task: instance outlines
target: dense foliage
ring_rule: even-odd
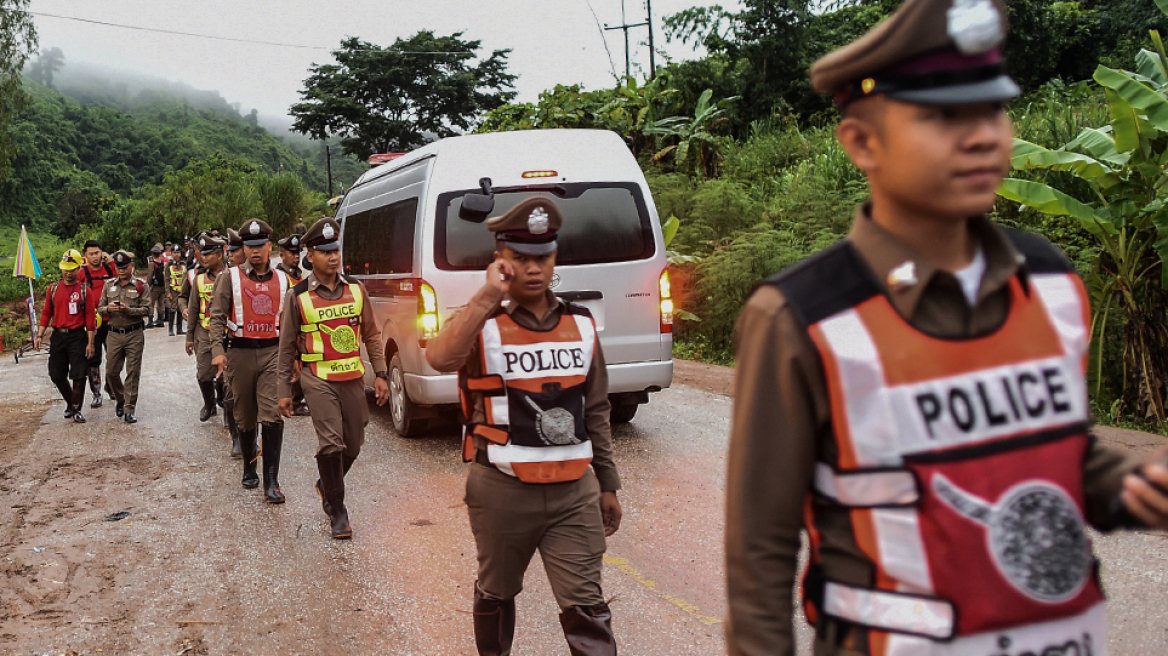
[[[23,105],[23,97],[20,91],[22,69],[31,53],[36,49],[37,35],[31,14],[25,13],[30,0],[0,0],[0,180],[4,179],[11,169],[15,148],[6,130],[13,116]]]
[[[333,54],[337,64],[314,65],[301,93],[302,102],[293,105],[290,112],[296,119],[292,129],[319,139],[338,135],[345,152],[363,159],[374,153],[406,151],[419,147],[434,137],[446,137],[472,129],[478,116],[511,100],[515,94],[510,91],[516,78],[506,70],[508,50],[498,50],[482,60],[474,62],[482,42],[462,39],[461,32],[444,37],[424,30],[387,48],[352,37],[345,39]]]

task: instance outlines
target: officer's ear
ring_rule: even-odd
[[[858,100],[850,104],[845,110],[836,133],[837,138],[853,163],[866,174],[876,171],[884,127],[886,101],[881,95]]]

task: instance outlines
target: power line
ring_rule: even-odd
[[[610,49],[605,36],[604,31],[592,5],[591,4],[590,0],[584,0],[593,17],[599,32],[610,64],[610,68],[614,79],[618,78]]]
[[[23,13],[33,16],[72,21],[108,27],[173,35],[241,43],[311,50],[331,50],[329,47],[246,39],[205,34],[186,32],[167,29],[130,25],[77,17],[60,15],[41,12],[2,10],[11,13]],[[407,55],[441,55],[450,54],[461,55],[470,53],[451,51],[412,51],[369,49],[360,49],[355,51],[384,52]]]

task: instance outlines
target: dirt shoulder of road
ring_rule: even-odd
[[[674,359],[674,384],[699,389],[703,391],[733,398],[734,368],[678,359]],[[1103,441],[1140,453],[1148,454],[1164,444],[1166,439],[1159,435],[1128,429],[1103,426],[1096,426],[1093,431]]]

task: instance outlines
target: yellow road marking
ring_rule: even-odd
[[[685,600],[658,590],[656,582],[646,578],[635,568],[631,566],[626,558],[604,554],[604,562],[615,567],[623,573],[628,575],[635,581],[668,602],[706,625],[718,624],[723,622],[721,618],[701,614],[697,606]]]

